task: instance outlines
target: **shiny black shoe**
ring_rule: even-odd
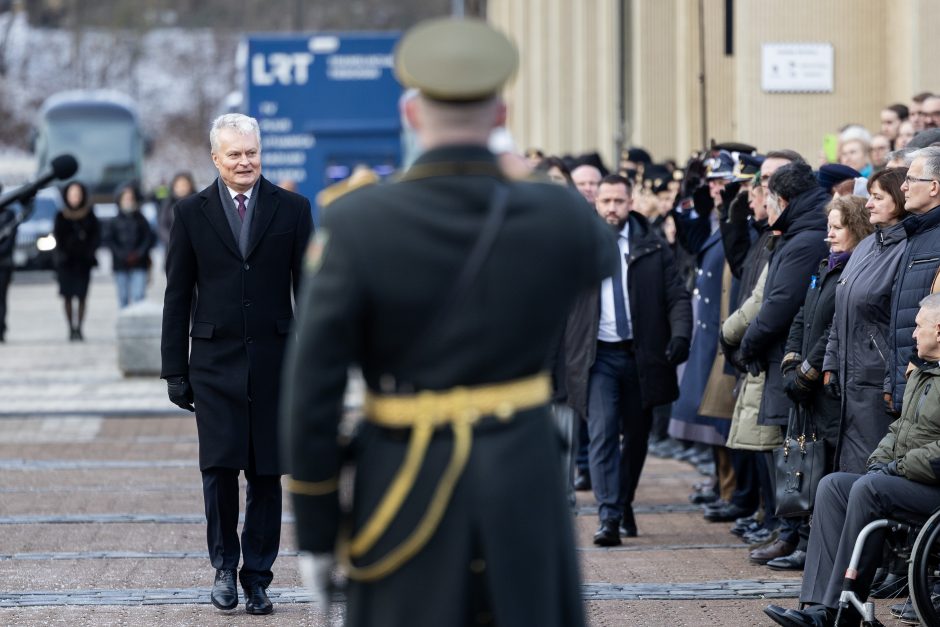
[[[617,518],[607,519],[602,521],[598,531],[594,534],[593,541],[595,545],[606,547],[622,545],[619,532],[619,522]]]
[[[787,609],[774,605],[770,605],[764,608],[764,612],[773,620],[778,624],[784,627],[831,627],[833,623],[833,618],[830,614],[829,610],[823,606],[811,606],[803,610]]]
[[[766,566],[774,570],[791,570],[800,571],[804,570],[806,559],[806,552],[802,550],[795,550],[789,555],[772,559],[766,562]]]
[[[244,588],[246,603],[245,607],[248,614],[257,615],[266,615],[273,613],[273,605],[267,596],[265,588],[260,584],[250,584]]]
[[[235,569],[218,569],[215,578],[213,587],[210,596],[210,600],[215,607],[221,610],[231,610],[237,607],[238,603],[238,597],[236,585],[236,573]]]
[[[576,471],[576,474],[573,486],[576,491],[589,491],[592,489],[592,485],[589,472]]]
[[[710,522],[732,522],[739,518],[748,516],[753,514],[753,510],[749,510],[732,503],[726,507],[717,509],[708,509],[704,514],[704,518]]]

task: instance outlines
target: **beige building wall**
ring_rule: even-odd
[[[509,111],[508,127],[520,149],[535,147],[557,154],[599,150],[609,163],[613,155],[617,124],[616,106],[618,85],[617,68],[618,37],[616,0],[490,0],[487,10],[487,19],[515,40],[521,51],[521,65],[516,79],[507,92]]]
[[[724,0],[701,0],[704,17],[706,139],[747,141],[764,151],[782,147],[795,148],[815,163],[820,155],[824,136],[853,121],[877,132],[881,107],[896,102],[906,103],[915,92],[940,89],[940,40],[932,27],[940,23],[940,2],[933,0],[734,0],[734,55],[724,55]],[[620,129],[617,106],[620,0],[488,0],[488,19],[516,39],[523,55],[520,75],[510,92],[510,128],[520,147],[539,146],[550,152],[578,152],[597,148],[610,164]],[[658,160],[672,157],[681,161],[702,145],[699,0],[623,0],[626,30],[625,105],[624,136],[626,143],[646,147]],[[834,50],[834,91],[830,93],[764,93],[761,87],[761,45],[765,43],[832,43]]]

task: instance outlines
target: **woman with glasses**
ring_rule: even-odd
[[[907,174],[907,168],[892,168],[876,173],[868,182],[869,199],[866,203],[875,232],[860,242],[847,264],[835,293],[835,311],[823,366],[826,390],[832,397],[840,399],[840,418],[835,468],[840,471],[865,473],[868,458],[893,421],[886,399],[885,379],[889,349],[890,306],[895,274],[906,245],[906,231],[901,223],[908,215],[904,208],[904,195],[901,188]]]

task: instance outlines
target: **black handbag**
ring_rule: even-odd
[[[801,517],[809,515],[813,509],[817,487],[825,472],[825,441],[816,437],[816,427],[813,421],[806,417],[804,408],[798,406],[790,410],[786,437],[782,446],[774,450],[776,513],[777,517]]]

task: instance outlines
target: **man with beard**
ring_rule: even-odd
[[[636,537],[637,528],[631,505],[645,459],[654,406],[672,402],[678,395],[675,367],[687,359],[691,337],[692,315],[690,297],[679,276],[672,253],[643,216],[632,211],[631,182],[623,176],[609,175],[601,180],[595,202],[596,211],[618,235],[619,261],[616,274],[580,299],[569,321],[566,348],[568,401],[580,414],[588,416],[590,474],[595,496],[599,504],[600,527],[594,537],[595,544],[602,546],[620,545],[620,536]]]

